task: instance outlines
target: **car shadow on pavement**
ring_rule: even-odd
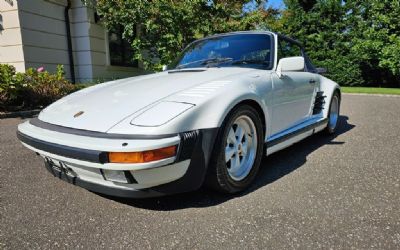
[[[199,208],[212,206],[220,204],[234,198],[244,196],[281,178],[299,168],[303,166],[307,159],[308,155],[322,146],[329,144],[332,145],[340,145],[346,143],[343,141],[335,141],[336,137],[347,132],[355,127],[355,125],[349,124],[347,116],[339,116],[340,125],[334,135],[327,135],[322,132],[314,135],[279,152],[263,158],[259,172],[252,186],[245,191],[238,194],[232,195],[221,194],[205,188],[192,192],[156,198],[138,199],[132,199],[120,198],[105,196],[108,198],[120,203],[140,208],[152,210],[169,211],[190,208],[194,207]]]

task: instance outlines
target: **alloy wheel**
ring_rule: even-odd
[[[238,181],[242,180],[247,177],[251,170],[253,166],[256,157],[257,149],[257,135],[256,128],[253,121],[247,116],[244,115],[237,118],[233,123],[229,130],[226,142],[225,151],[225,159],[226,165],[229,175],[233,180]]]

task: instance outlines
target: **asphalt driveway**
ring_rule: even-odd
[[[45,170],[41,159],[18,143],[15,134],[16,126],[22,119],[10,119],[0,120],[0,249],[65,248],[142,248],[229,249],[259,248],[268,249],[306,248],[359,249],[400,249],[400,97],[343,95],[341,126],[336,136],[330,137],[315,135],[283,151],[264,159],[257,181],[248,192],[237,196],[224,196],[205,190],[163,198],[142,200],[112,199],[98,195],[68,184],[53,177]]]

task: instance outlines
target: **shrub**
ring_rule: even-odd
[[[27,69],[25,73],[16,73],[15,68],[10,65],[0,65],[0,109],[7,110],[41,108],[68,94],[85,87],[85,85],[75,85],[64,78],[64,73],[63,66],[58,66],[55,74],[52,74],[42,68],[37,69],[31,68]]]
[[[0,64],[0,108],[4,107],[6,105],[14,102],[18,97],[21,87],[22,87],[19,81],[19,80],[16,76],[16,71],[14,66],[5,64]]]
[[[58,67],[56,74],[51,74],[46,71],[40,72],[32,68],[28,69],[25,74],[20,74],[23,82],[27,86],[22,91],[24,98],[25,106],[31,108],[45,106],[66,95],[75,91],[75,86],[64,78],[64,73],[62,67]]]

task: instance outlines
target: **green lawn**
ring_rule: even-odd
[[[342,92],[345,93],[356,93],[375,94],[385,94],[396,95],[400,95],[400,88],[388,88],[370,87],[341,87]]]

